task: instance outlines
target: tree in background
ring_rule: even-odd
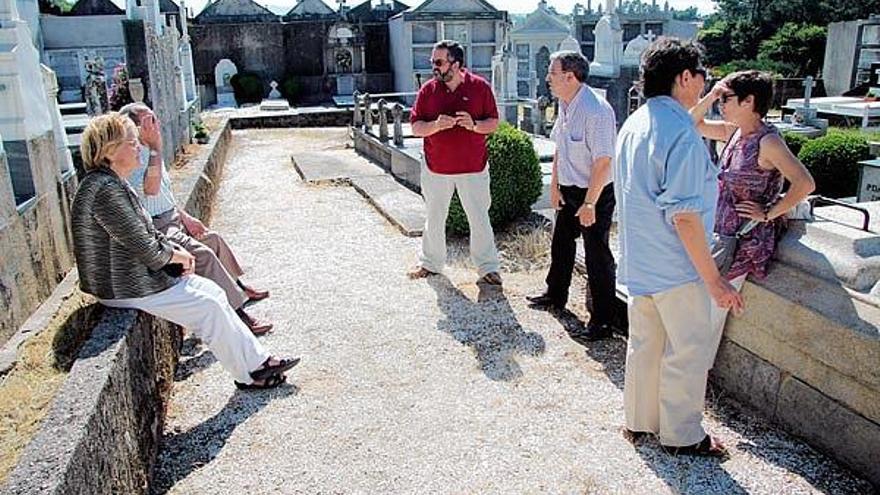
[[[768,60],[773,62],[792,65],[794,69],[793,77],[817,76],[823,65],[827,33],[827,29],[821,26],[805,24],[785,23],[781,29],[759,45],[758,60]]]
[[[820,49],[814,44],[818,36],[815,27],[823,29],[831,22],[854,20],[868,17],[872,13],[880,12],[880,0],[716,0],[718,10],[708,18],[699,37],[707,45],[710,62],[716,65],[738,60],[755,62],[761,54],[763,43],[769,41],[789,23],[802,27],[785,33],[789,43],[805,43],[810,46],[806,51],[821,53],[819,58],[809,54],[810,64],[802,63],[801,59],[790,59],[764,58],[769,61],[779,63],[795,63],[795,70],[805,74],[815,74],[810,67],[821,67],[824,57],[824,40]],[[765,52],[766,56],[777,57],[781,53],[773,43]]]

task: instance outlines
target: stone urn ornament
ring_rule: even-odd
[[[143,103],[145,95],[145,89],[141,78],[134,78],[134,79],[130,79],[128,84],[129,88],[129,92],[131,97],[134,102]]]
[[[280,99],[282,96],[280,92],[278,91],[277,86],[278,88],[278,84],[277,82],[273,80],[270,84],[271,90],[268,96],[270,100],[271,99]]]

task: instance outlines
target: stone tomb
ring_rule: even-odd
[[[235,99],[233,89],[231,83],[231,78],[239,72],[236,66],[230,59],[221,59],[215,67],[215,85],[217,92],[217,105],[221,107],[237,107],[237,103]]]

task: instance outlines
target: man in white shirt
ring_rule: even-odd
[[[195,272],[215,282],[225,291],[229,303],[255,335],[263,335],[272,329],[273,325],[249,315],[243,308],[245,302],[262,300],[269,296],[268,291],[257,290],[242,282],[240,278],[244,273],[231,248],[219,234],[210,230],[197,218],[190,215],[183,209],[178,207],[171,188],[170,177],[162,159],[162,140],[159,122],[152,110],[143,103],[133,103],[120,108],[120,113],[132,119],[140,130],[141,150],[141,168],[132,173],[129,180],[153,220],[154,226],[171,240],[192,254],[196,259]]]
[[[545,292],[528,298],[534,306],[562,310],[567,302],[575,259],[577,236],[584,240],[585,260],[592,304],[589,324],[581,338],[591,340],[610,337],[616,318],[615,262],[609,246],[609,234],[615,202],[611,180],[611,162],[614,154],[616,123],[614,111],[607,101],[586,84],[590,64],[580,52],[562,51],[552,54],[546,80],[553,94],[559,98],[560,113],[556,119],[551,136],[556,145],[553,164],[550,192],[551,206],[557,210],[551,248],[551,265],[546,279],[547,287]]]

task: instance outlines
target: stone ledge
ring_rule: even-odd
[[[738,400],[754,408],[790,433],[802,438],[811,445],[824,452],[865,477],[876,485],[880,485],[880,464],[876,463],[877,447],[880,443],[880,424],[868,419],[792,375],[724,337],[711,375],[712,381]]]
[[[3,490],[3,494],[53,494],[146,493],[164,422],[165,408],[169,399],[181,340],[180,330],[169,323],[133,310],[108,309],[104,312],[90,339],[84,346],[34,440],[27,447]]]

